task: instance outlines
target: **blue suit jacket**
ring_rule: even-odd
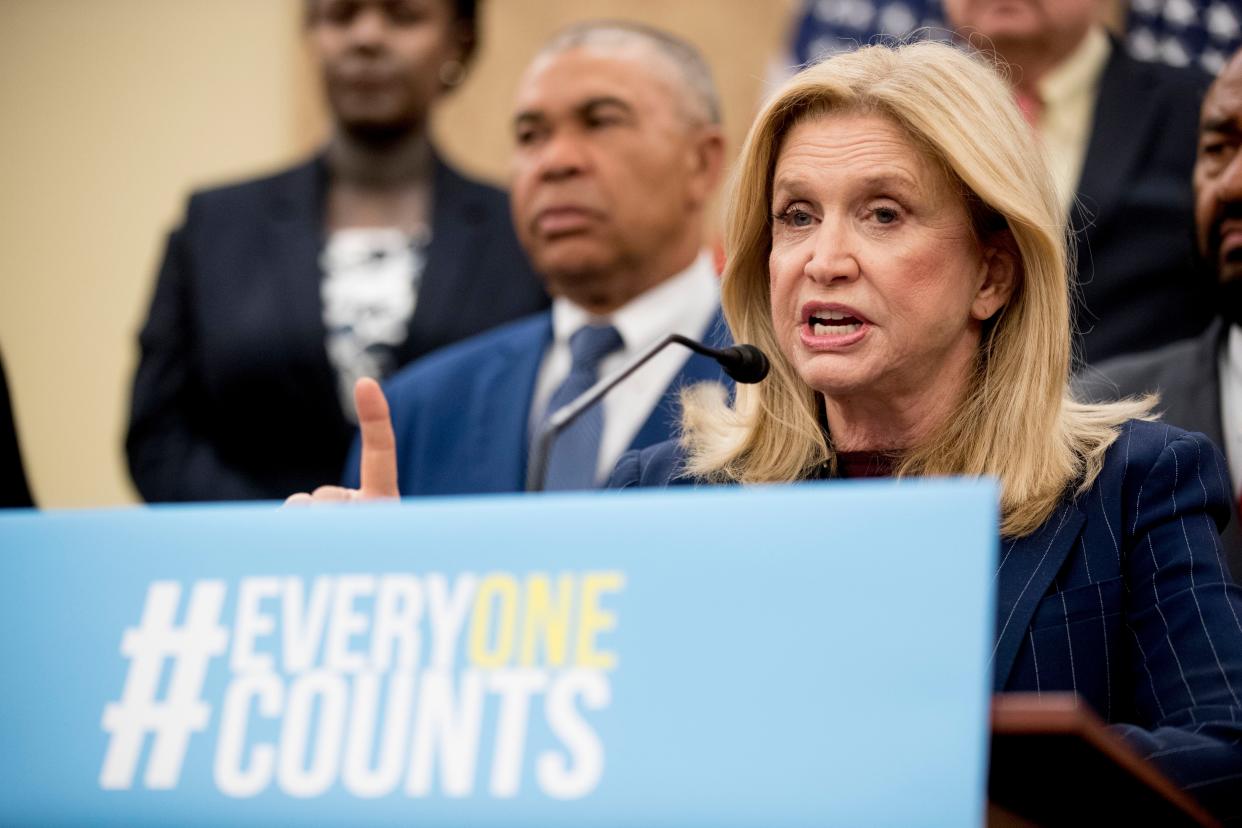
[[[540,363],[553,338],[551,312],[541,312],[441,350],[399,372],[385,384],[396,436],[399,487],[402,495],[491,493],[524,491],[529,447],[529,416]],[[671,439],[679,423],[678,390],[700,381],[726,381],[715,361],[692,354],[630,445],[634,450]],[[717,347],[729,344],[727,329],[718,313],[703,337]],[[347,461],[343,484],[357,487],[360,444],[356,438]]]
[[[1101,473],[1087,493],[1065,500],[1038,531],[1021,539],[1002,538],[997,580],[997,617],[992,661],[995,691],[1075,691],[1146,756],[1223,819],[1242,818],[1242,593],[1227,574],[1217,533],[1227,520],[1231,495],[1224,459],[1206,437],[1165,424],[1131,421],[1109,450]],[[693,484],[697,481],[678,474],[684,456],[676,443],[670,442],[622,457],[609,484],[614,487]]]

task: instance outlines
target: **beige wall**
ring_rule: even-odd
[[[135,334],[144,316],[166,231],[175,223],[190,188],[256,172],[298,158],[321,137],[323,120],[298,34],[299,0],[0,0],[0,27],[6,46],[0,53],[0,228],[0,343],[11,384],[28,473],[37,499],[43,506],[90,506],[133,501],[121,448],[135,354]],[[719,76],[734,150],[741,139],[773,56],[779,50],[794,0],[488,0],[481,57],[472,78],[444,108],[435,131],[447,154],[468,170],[502,179],[509,138],[508,104],[522,66],[549,32],[571,20],[602,16],[642,19],[685,35],[702,47]]]
[[[161,0],[5,0],[0,6],[4,48],[0,53],[0,111],[5,115],[0,141],[0,343],[11,383],[28,474],[38,502],[52,506],[111,504],[133,499],[120,447],[134,356],[134,335],[144,313],[165,231],[174,223],[187,188],[281,162],[295,154],[299,142],[288,102],[294,82],[297,32],[290,27],[291,3],[248,0],[189,2]]]

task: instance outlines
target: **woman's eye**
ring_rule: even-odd
[[[895,222],[899,217],[895,209],[887,207],[878,207],[873,210],[872,213],[876,221],[881,224],[890,224]]]
[[[790,207],[784,211],[773,216],[776,220],[788,226],[795,227],[807,227],[814,223],[814,216],[805,210],[797,207]]]

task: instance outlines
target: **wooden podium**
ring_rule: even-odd
[[[1182,826],[1210,826],[1219,824],[1188,795],[1173,785],[1155,766],[1139,757],[1120,736],[1115,734],[1086,706],[1078,703],[1073,694],[1002,694],[993,697],[988,826],[1139,825]]]

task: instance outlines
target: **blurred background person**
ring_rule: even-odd
[[[1231,52],[1242,46],[1242,7],[1218,0],[1100,0],[1104,20],[1125,43],[1131,53],[1140,60],[1160,62],[1177,67],[1196,65],[1213,76],[1220,72]],[[806,65],[829,54],[874,42],[876,37],[948,39],[941,0],[800,0],[801,10],[795,21],[789,52],[793,66]]]
[[[1198,106],[1211,77],[1196,67],[1179,68],[1138,61],[1101,24],[1103,0],[943,0],[949,24],[978,48],[992,50],[1009,65],[1013,92],[1024,115],[1048,151],[1060,199],[1072,208],[1071,225],[1077,232],[1077,279],[1079,299],[1075,327],[1081,338],[1081,355],[1089,364],[1116,354],[1149,349],[1202,331],[1211,315],[1211,288],[1193,269],[1191,170],[1193,165]]]
[[[1201,335],[1148,352],[1111,359],[1085,372],[1082,382],[1087,394],[1102,399],[1159,393],[1163,419],[1182,428],[1203,433],[1226,452],[1233,493],[1233,516],[1222,537],[1235,578],[1242,578],[1242,531],[1238,524],[1238,499],[1242,494],[1242,234],[1242,52],[1238,52],[1214,84],[1204,101],[1199,128],[1199,146],[1194,172],[1197,239],[1202,266],[1218,289],[1217,315]]]
[[[524,72],[513,107],[513,219],[522,243],[554,298],[551,309],[442,350],[402,371],[386,385],[395,424],[400,492],[406,495],[523,491],[532,443],[548,416],[672,332],[723,346],[727,337],[720,314],[718,279],[705,244],[705,212],[721,178],[725,151],[719,98],[710,69],[695,46],[664,31],[636,23],[607,21],[579,23],[552,37]],[[589,489],[602,484],[623,451],[665,441],[677,431],[677,396],[688,384],[724,379],[716,362],[674,345],[647,363],[555,439],[551,446],[544,485],[549,489]],[[345,476],[347,486],[363,485],[356,449]]]
[[[462,81],[476,46],[478,7],[474,0],[306,0],[305,29],[319,68],[335,129],[321,155],[277,175],[193,195],[183,224],[170,238],[147,321],[140,336],[142,357],[135,379],[126,448],[132,477],[148,501],[274,498],[339,474],[353,429],[352,388],[358,376],[385,376],[427,351],[543,307],[548,300],[515,241],[503,193],[458,174],[440,159],[428,138],[428,117],[438,98]]]

